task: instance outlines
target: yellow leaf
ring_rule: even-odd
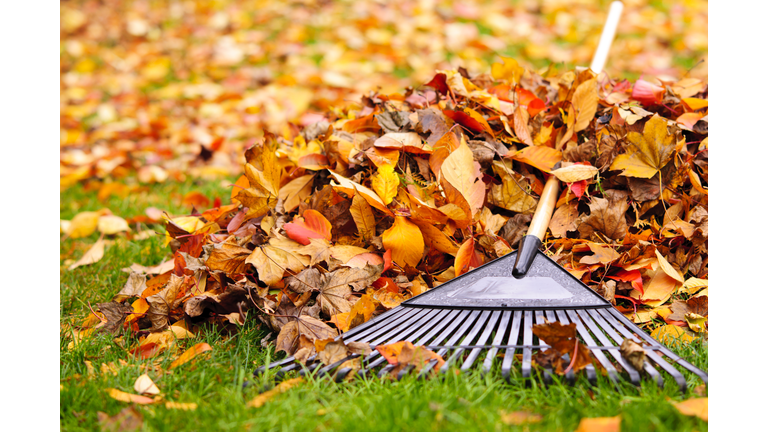
[[[361,185],[335,173],[335,172],[329,170],[329,172],[338,183],[338,184],[331,182],[331,186],[337,189],[340,189],[348,195],[355,195],[356,193],[360,193],[369,205],[389,215],[393,214],[387,207],[387,206],[375,192]]]
[[[567,183],[572,183],[593,178],[599,171],[596,167],[589,165],[574,164],[572,165],[554,170],[551,173],[557,177],[561,181]]]
[[[198,404],[194,403],[184,403],[168,401],[165,404],[165,408],[168,409],[178,409],[186,411],[192,411],[196,410]]]
[[[445,180],[460,192],[469,205],[473,216],[482,206],[485,196],[485,184],[480,180],[481,176],[480,165],[474,161],[472,152],[466,143],[462,140],[457,149],[452,152],[443,162],[440,169],[441,174]]]
[[[668,275],[674,279],[682,284],[684,281],[682,276],[678,270],[674,269],[671,265],[656,248],[655,253],[659,263],[660,268]]]
[[[155,401],[151,398],[147,397],[128,393],[112,388],[108,388],[107,391],[109,396],[119,401],[132,403],[143,404],[150,404]]]
[[[298,207],[300,203],[312,193],[312,187],[315,176],[311,174],[296,178],[280,188],[278,197],[283,200],[283,207],[285,212],[287,213],[291,212]]]
[[[689,416],[695,416],[705,421],[708,421],[708,398],[695,398],[680,402],[672,402],[672,404],[681,414]]]
[[[261,281],[270,286],[277,284],[283,277],[286,270],[297,272],[302,270],[305,266],[309,264],[310,259],[303,259],[295,253],[275,246],[272,239],[269,244],[258,247],[246,258],[245,263],[251,263],[258,271],[258,276]],[[294,241],[298,247],[302,246]]]
[[[394,172],[394,167],[390,165],[385,165],[378,168],[378,173],[371,178],[371,184],[373,189],[386,205],[389,205],[397,194],[398,186],[400,185],[400,181],[398,177]]]
[[[614,160],[610,168],[612,170],[623,170],[621,175],[640,178],[651,178],[665,166],[673,157],[676,143],[675,134],[668,131],[667,121],[655,113],[652,118],[644,125],[643,134],[635,132],[629,132],[626,137],[628,142],[626,153],[618,155]]]
[[[505,57],[501,57],[503,63],[493,63],[491,72],[494,79],[499,80],[506,80],[511,86],[519,82],[525,70],[517,64],[519,63],[514,59]]]
[[[98,262],[102,258],[104,254],[105,244],[104,240],[100,238],[97,242],[92,245],[91,247],[79,260],[68,267],[68,270],[72,270],[78,267],[91,264]]]
[[[676,341],[687,343],[691,343],[695,338],[689,334],[681,327],[673,325],[665,325],[654,329],[651,333],[651,337],[663,344],[669,344]]]
[[[679,291],[682,294],[686,294],[690,295],[694,294],[700,290],[708,287],[708,280],[692,277],[685,281]]]
[[[171,363],[170,369],[173,369],[183,364],[188,362],[200,354],[204,352],[212,350],[211,346],[209,344],[202,342],[204,343],[199,343],[188,349],[180,356],[175,360]]]
[[[393,225],[382,234],[382,241],[384,248],[392,250],[392,260],[401,266],[409,265],[414,267],[418,264],[422,257],[424,249],[424,241],[420,230],[417,225],[402,216],[395,216],[395,221]]]
[[[590,122],[594,117],[597,109],[598,99],[597,86],[596,77],[582,83],[577,87],[571,101],[571,109],[569,112],[569,122],[573,117],[573,130],[576,132],[586,129]]]
[[[376,235],[376,222],[371,207],[362,196],[361,194],[355,194],[352,199],[352,203],[349,209],[359,233],[363,239],[368,240]]]
[[[274,388],[270,390],[260,394],[246,404],[247,407],[259,408],[275,396],[285,392],[304,382],[302,376],[297,378],[293,378],[282,382]]]
[[[130,230],[129,226],[126,220],[118,216],[114,215],[107,215],[99,217],[97,224],[97,228],[102,234],[109,235],[117,234],[117,233]]]
[[[77,238],[81,238],[89,236],[96,231],[98,225],[98,221],[101,214],[98,212],[92,212],[83,212],[79,213],[70,221],[68,234],[70,238],[76,239]]]
[[[545,172],[549,173],[556,164],[562,160],[562,153],[559,151],[549,147],[543,146],[528,146],[517,152],[508,154],[509,157],[537,168]]]
[[[502,178],[502,185],[493,185],[490,191],[489,202],[505,209],[521,213],[531,213],[536,207],[538,200],[523,189],[527,184],[525,180],[521,175],[513,173],[510,169],[505,169],[505,162],[497,161],[493,161],[493,171]]]

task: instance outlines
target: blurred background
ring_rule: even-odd
[[[229,178],[241,172],[242,151],[269,130],[276,133],[317,122],[325,112],[343,113],[370,92],[400,93],[429,81],[439,69],[464,67],[471,75],[490,72],[491,65],[505,55],[532,69],[552,67],[564,71],[578,65],[589,65],[611,1],[581,0],[510,0],[496,1],[384,0],[325,1],[225,0],[209,1],[94,0],[61,2],[60,66],[61,70],[61,191],[89,179],[134,177],[141,184],[193,178]],[[679,80],[687,76],[707,81],[707,2],[703,0],[660,1],[627,0],[605,71],[614,79],[658,78]]]

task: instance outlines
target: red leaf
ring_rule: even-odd
[[[389,292],[395,293],[399,293],[400,289],[391,278],[387,277],[381,277],[373,282],[371,286],[378,290],[385,288]]]
[[[608,278],[619,281],[630,282],[633,288],[639,291],[643,294],[643,286],[642,277],[639,270],[619,270],[617,273],[611,276],[608,276]]]
[[[438,92],[446,95],[449,90],[446,79],[447,79],[446,75],[442,73],[439,73],[434,76],[432,80],[424,85],[434,88]]]
[[[392,267],[392,251],[391,249],[387,249],[383,256],[384,261],[384,265],[383,272],[386,271]]]
[[[473,118],[469,115],[461,111],[443,110],[443,113],[457,123],[475,132],[481,132],[486,130],[485,126],[481,123]]]
[[[532,118],[541,111],[545,109],[546,105],[544,101],[535,96],[535,94],[529,91],[519,87],[517,89],[518,100],[520,105],[526,107],[529,114]]]
[[[294,222],[286,223],[284,227],[288,237],[304,245],[308,245],[311,238],[323,238],[329,241],[331,240],[331,223],[320,213],[315,210],[309,209],[303,213],[303,220],[299,218],[294,219]]]
[[[643,80],[637,80],[632,91],[632,98],[640,102],[646,106],[655,104],[661,102],[664,94],[664,88]]]
[[[576,182],[568,184],[571,191],[577,198],[581,198],[583,194],[587,188],[587,182],[586,180],[583,180]]]

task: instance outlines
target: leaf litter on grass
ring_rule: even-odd
[[[179,325],[194,336],[205,323],[236,331],[248,319],[256,318],[277,335],[277,350],[330,357],[335,345],[318,343],[356,326],[418,294],[513,250],[527,226],[547,175],[554,174],[565,183],[546,244],[553,258],[638,324],[689,338],[707,336],[706,306],[679,316],[682,302],[707,298],[708,87],[698,68],[686,76],[662,55],[651,76],[634,81],[565,68],[531,69],[529,61],[478,55],[505,38],[497,29],[522,19],[526,29],[557,12],[557,6],[546,5],[538,16],[527,9],[490,26],[491,37],[475,33],[462,23],[450,24],[449,40],[436,49],[456,50],[466,68],[439,61],[413,64],[408,80],[397,79],[377,62],[367,79],[349,79],[360,59],[322,60],[319,65],[271,72],[243,65],[289,45],[275,43],[243,45],[244,40],[265,41],[264,33],[247,33],[252,20],[244,3],[214,15],[197,35],[192,57],[211,60],[189,63],[166,48],[163,32],[178,34],[183,44],[211,8],[190,3],[177,8],[174,25],[164,26],[164,12],[142,4],[143,15],[124,17],[90,4],[81,11],[68,5],[62,11],[62,189],[91,178],[102,196],[132,193],[137,184],[118,185],[134,172],[139,184],[158,183],[193,176],[208,178],[238,175],[228,205],[191,192],[183,198],[196,212],[164,217],[156,210],[127,221],[164,225],[171,258],[155,267],[131,266],[147,275],[145,283],[98,307],[76,330],[83,336],[96,330],[116,333],[127,329],[139,338],[129,350],[144,360],[188,345],[166,331]],[[574,22],[540,25],[554,31],[529,33],[528,56],[586,64],[594,46],[569,51],[552,47],[551,40],[573,39]],[[62,233],[76,239],[95,232],[130,237],[122,222],[105,211],[62,222]],[[675,37],[675,25],[642,41],[650,52],[671,40],[674,46],[702,48],[700,39]],[[617,44],[635,54],[611,60],[616,70],[648,72],[635,43],[618,37]],[[498,11],[484,5],[448,12],[484,23]],[[395,32],[362,32],[366,48],[393,41]],[[695,5],[683,12],[673,7],[662,19],[689,14],[701,26],[702,11]],[[129,24],[108,32],[91,17]],[[572,14],[588,16],[598,33],[602,22],[592,11],[577,9]],[[627,13],[627,29],[648,27],[636,14]],[[373,25],[363,20],[340,27],[361,30]],[[108,89],[114,80],[126,80],[121,94]],[[421,12],[438,24],[445,17],[428,10]],[[304,16],[287,6],[264,10],[268,14],[289,11]],[[319,6],[318,13],[339,13],[334,5]],[[335,34],[337,44],[352,39]],[[306,34],[287,36],[300,43]],[[403,367],[419,355],[401,359]],[[149,55],[136,56],[135,50],[149,50]],[[233,31],[237,38],[219,37]]]
[[[331,338],[421,293],[513,250],[530,219],[526,220],[548,175],[556,171],[569,185],[581,181],[583,193],[576,196],[568,186],[560,195],[557,208],[567,208],[575,222],[564,226],[556,217],[545,243],[556,261],[609,300],[630,319],[652,329],[660,319],[690,340],[707,335],[706,293],[689,291],[707,277],[707,191],[690,182],[692,171],[706,184],[707,147],[702,144],[707,135],[683,129],[672,119],[687,106],[674,91],[674,80],[666,84],[665,104],[642,105],[650,113],[630,124],[615,111],[640,104],[632,99],[632,83],[604,78],[597,88],[598,104],[589,121],[570,123],[568,110],[582,85],[597,86],[596,76],[588,70],[541,74],[518,66],[505,76],[470,75],[465,71],[440,71],[446,85],[388,95],[373,93],[357,105],[349,105],[322,131],[299,130],[280,136],[265,132],[264,141],[246,150],[243,173],[232,190],[232,203],[187,216],[165,217],[166,241],[173,254],[173,267],[118,295],[113,303],[130,308],[126,320],[111,327],[145,333],[131,352],[148,359],[176,345],[175,340],[153,340],[154,336],[174,325],[194,332],[203,321],[235,329],[255,317],[277,334],[276,349],[307,358],[318,352],[316,341]],[[540,353],[536,362],[555,367],[558,372],[581,369],[592,361],[588,351],[580,348],[573,328],[559,336],[550,354]],[[524,127],[539,144],[526,144],[501,118],[514,112],[516,88],[531,92],[542,104],[529,103]],[[534,202],[522,208],[493,198],[493,190],[512,175],[519,199]],[[375,144],[390,133],[377,122],[380,117],[402,112],[399,129],[409,138],[387,140],[387,148]],[[656,196],[634,194],[632,179],[652,177],[664,187]],[[283,188],[306,176],[308,187],[286,211]],[[570,364],[548,364],[555,357],[585,351]],[[322,165],[302,165],[308,155],[295,150],[310,147]],[[471,108],[474,116],[446,116],[447,108]],[[551,322],[537,330],[545,340],[559,332]],[[384,172],[397,177],[391,186],[376,186]],[[393,363],[403,367],[423,355],[413,355]],[[441,135],[432,147],[425,145],[436,129]],[[398,151],[379,159],[377,150]],[[363,131],[354,123],[369,118]],[[481,148],[497,149],[487,157]],[[694,95],[706,98],[706,89]]]

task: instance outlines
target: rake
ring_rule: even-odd
[[[454,366],[463,372],[479,365],[483,374],[489,372],[500,362],[501,374],[509,382],[512,378],[513,366],[520,365],[522,379],[532,378],[532,359],[535,351],[550,348],[534,335],[532,325],[556,322],[564,325],[575,324],[579,339],[590,351],[609,379],[617,384],[622,377],[639,386],[642,378],[650,378],[663,388],[665,373],[673,377],[683,393],[687,387],[686,378],[678,368],[687,369],[707,383],[708,375],[652,338],[618,311],[607,301],[539,250],[556,203],[560,187],[557,179],[552,175],[546,183],[527,233],[522,239],[516,251],[489,262],[433,289],[407,300],[383,314],[338,336],[345,342],[366,342],[375,350],[361,360],[362,367],[355,372],[360,376],[376,373],[380,378],[394,369],[377,350],[376,346],[404,341],[433,350],[445,360],[439,371],[444,373]],[[303,365],[291,357],[257,368],[253,375],[258,375],[268,370],[275,370],[278,379],[290,371],[320,376],[331,375],[338,383],[352,373],[352,368],[339,368],[344,362],[361,356],[354,354],[333,364],[325,365],[311,358]],[[602,70],[622,9],[622,3],[617,1],[612,6],[590,69],[598,73]],[[625,339],[645,345],[646,359],[638,371],[619,349]],[[409,373],[424,377],[435,369],[437,360],[431,360],[418,370],[411,366],[398,371],[398,379]],[[588,382],[595,384],[599,373],[592,364],[585,367]],[[542,369],[544,383],[552,383],[552,370]],[[564,376],[569,383],[575,382],[575,373],[568,369]]]

